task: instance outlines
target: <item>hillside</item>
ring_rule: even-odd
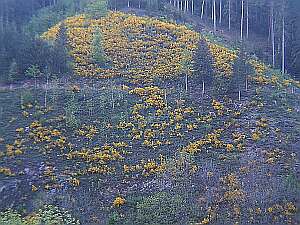
[[[273,69],[247,53],[242,56],[239,46],[226,46],[214,37],[199,33],[183,25],[148,17],[141,17],[121,12],[111,12],[101,19],[91,19],[83,14],[66,19],[44,33],[41,37],[51,43],[62,36],[72,61],[73,75],[64,84],[57,79],[31,89],[4,90],[0,94],[0,123],[0,210],[12,206],[27,215],[41,206],[50,204],[66,209],[83,224],[299,224],[299,148],[300,138],[299,102],[299,82]],[[92,59],[92,41],[97,32],[101,32],[103,49],[110,65],[100,66]],[[238,80],[235,62],[244,55],[243,63],[251,66],[244,80]],[[29,218],[35,220],[35,213]]]

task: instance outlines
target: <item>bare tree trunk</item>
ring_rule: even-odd
[[[205,83],[203,79],[202,84],[202,98],[204,96],[205,92]]]
[[[111,94],[112,108],[113,110],[115,107],[114,94],[113,90],[112,88]]]
[[[229,0],[228,5],[229,3],[228,10],[229,10],[228,17],[228,28],[230,32],[231,28],[231,0]]]
[[[216,0],[214,0],[213,3],[213,17],[214,29],[214,33],[216,33]]]
[[[272,1],[271,10],[271,32],[272,48],[272,65],[274,69],[275,66],[275,39],[274,24],[274,4]]]
[[[285,72],[285,17],[283,13],[282,24],[282,74],[286,73]]]
[[[211,9],[211,19],[213,22],[214,16],[214,10],[213,5],[213,1],[214,1],[216,0],[212,0]]]
[[[4,6],[5,2],[3,1],[4,2],[0,2],[0,33],[1,31],[1,34],[4,29]]]
[[[44,107],[47,108],[47,97],[48,91],[49,81],[49,77],[47,74],[46,79],[47,79],[45,89],[44,103]]]
[[[194,13],[194,0],[192,0],[191,3],[191,12],[193,16]]]
[[[127,2],[127,6],[129,9],[130,5],[130,1],[128,0]]]
[[[4,29],[4,18],[1,14],[0,16],[0,33],[2,33]]]
[[[249,36],[249,0],[247,0],[246,11],[246,15],[247,19],[246,20],[246,37],[248,40]]]
[[[222,22],[222,0],[220,0],[219,13],[220,14],[219,17],[219,24],[223,23]]]
[[[240,39],[242,42],[243,38],[243,28],[244,14],[244,0],[242,0],[241,3],[241,15],[240,30]]]
[[[164,94],[164,98],[166,106],[167,107],[168,106],[167,99],[167,89],[165,89]]]
[[[202,1],[201,12],[201,17],[200,15],[201,21],[203,19],[204,11],[205,0]]]
[[[185,89],[187,93],[188,91],[188,76],[186,72],[185,79]]]

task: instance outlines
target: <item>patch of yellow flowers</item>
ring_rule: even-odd
[[[223,76],[228,77],[232,76],[233,66],[233,64],[237,57],[236,51],[231,50],[221,45],[210,42],[207,39],[208,46],[211,53],[214,59],[214,61],[213,65],[215,69],[219,76]]]
[[[113,202],[113,206],[118,207],[119,207],[125,204],[126,202],[125,198],[121,197],[116,197]]]
[[[167,78],[176,77],[182,74],[184,69],[181,64],[186,61],[193,63],[193,53],[195,52],[200,35],[184,26],[165,22],[149,17],[140,17],[120,12],[109,12],[108,15],[100,19],[90,19],[83,15],[71,17],[51,28],[41,36],[46,40],[52,41],[57,39],[61,24],[65,26],[70,48],[70,53],[73,58],[75,63],[74,70],[79,76],[89,76],[103,78],[108,77],[123,76],[131,79],[135,82],[151,82],[154,77]],[[111,61],[111,68],[101,68],[94,63],[92,59],[92,45],[94,34],[98,28],[101,32],[103,40],[102,44],[105,53]]]

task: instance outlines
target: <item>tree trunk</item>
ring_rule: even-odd
[[[285,17],[283,13],[282,24],[282,74],[286,73],[285,72]]]
[[[243,27],[244,13],[244,0],[242,0],[241,3],[241,15],[240,30],[240,39],[242,42],[243,38]]]
[[[191,12],[193,16],[194,13],[194,0],[192,0],[191,3]]]
[[[50,77],[46,76],[47,81],[46,82],[45,90],[44,103],[44,107],[47,108],[47,96],[48,92],[49,78]]]
[[[111,95],[112,105],[112,109],[114,109],[115,108],[114,95],[113,89],[112,88]]]
[[[271,34],[272,50],[272,65],[274,69],[275,67],[275,38],[274,23],[274,4],[272,1],[271,10]]]
[[[247,19],[246,20],[246,37],[248,40],[249,36],[249,0],[247,0],[246,11],[246,15]]]
[[[216,0],[214,0],[213,3],[213,17],[214,29],[214,33],[216,33]]]
[[[128,0],[127,2],[127,6],[129,9],[130,5],[130,1]]]
[[[222,0],[220,0],[219,13],[219,24],[223,23],[222,22]]]
[[[185,89],[187,93],[188,91],[188,75],[186,73],[185,78]]]
[[[231,28],[231,0],[229,0],[228,5],[229,3],[228,8],[229,11],[228,16],[228,28],[230,32]]]
[[[164,94],[164,98],[166,106],[167,107],[168,106],[167,99],[167,89],[165,89]]]
[[[203,19],[204,11],[205,0],[202,1],[201,12],[201,17],[200,15],[201,21]]]
[[[203,79],[202,84],[202,97],[204,97],[205,91],[205,83]]]

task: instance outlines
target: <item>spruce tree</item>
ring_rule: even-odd
[[[247,57],[243,47],[240,50],[240,51],[237,58],[234,63],[233,68],[233,72],[232,77],[230,81],[229,92],[234,93],[238,92],[238,99],[241,100],[241,93],[245,86],[246,89],[246,83],[248,79],[247,77],[253,72],[253,68],[252,67],[247,61]]]
[[[93,40],[92,45],[92,56],[94,61],[98,66],[102,67],[106,67],[108,64],[108,58],[107,58],[103,49],[103,44],[102,46],[103,40],[102,35],[100,29],[96,29]]]
[[[202,87],[202,95],[204,95],[205,90],[205,86],[209,86],[213,84],[214,74],[214,70],[212,66],[213,64],[213,58],[209,50],[209,48],[206,41],[202,39],[199,42],[197,51],[194,57],[195,65],[194,63],[194,68],[196,75],[200,78]]]

